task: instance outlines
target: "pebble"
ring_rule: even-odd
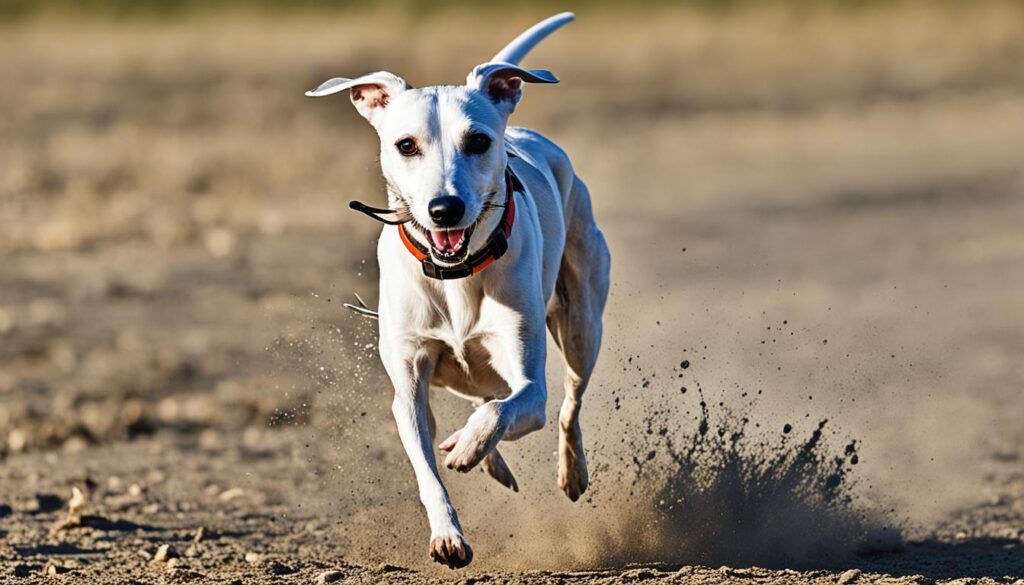
[[[68,514],[77,514],[84,508],[87,503],[87,496],[85,492],[77,486],[72,486],[72,495],[68,503]]]
[[[852,583],[857,580],[862,573],[862,571],[858,569],[850,569],[841,574],[837,582],[838,585],[846,585]]]
[[[206,532],[204,527],[199,527],[195,532],[193,536],[193,542],[197,543],[203,540],[206,536]]]
[[[323,585],[329,583],[333,583],[342,579],[345,575],[341,571],[333,570],[329,570],[319,574],[315,581],[317,585]]]
[[[163,544],[158,548],[156,553],[154,556],[154,560],[160,562],[165,562],[170,559],[178,557],[177,552],[168,544]]]
[[[259,553],[254,552],[246,552],[244,556],[244,560],[248,563],[253,564],[260,562],[262,557]]]
[[[44,571],[45,575],[52,577],[57,575],[63,571],[55,565],[49,562],[46,566]]]
[[[220,493],[219,498],[221,502],[227,502],[242,496],[245,495],[245,491],[241,488],[232,488]]]

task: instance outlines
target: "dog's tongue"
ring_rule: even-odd
[[[452,251],[462,238],[465,231],[464,229],[452,230],[432,230],[430,233],[434,246],[441,251]]]

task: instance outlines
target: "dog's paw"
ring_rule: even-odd
[[[502,437],[504,432],[501,423],[501,419],[498,405],[492,401],[479,407],[470,417],[465,426],[443,442],[439,447],[444,451],[449,451],[445,461],[445,466],[460,472],[467,472],[480,463],[495,447]]]
[[[430,543],[430,556],[436,562],[452,569],[463,568],[471,563],[473,556],[473,551],[463,536],[457,533],[451,533],[446,535],[432,536]]]
[[[501,484],[515,492],[519,491],[517,483],[510,469],[497,449],[495,449],[483,459],[482,466],[487,473]]]
[[[589,485],[588,469],[582,446],[571,446],[564,442],[560,445],[558,483],[560,487],[570,500],[574,502],[578,500],[587,489]]]

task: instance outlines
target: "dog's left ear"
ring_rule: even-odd
[[[489,97],[506,116],[511,115],[522,95],[522,83],[557,83],[560,81],[548,70],[530,70],[506,63],[487,63],[478,66],[467,76],[467,86],[477,90]]]
[[[351,90],[350,97],[353,104],[362,116],[375,125],[379,118],[380,113],[384,111],[391,99],[395,96],[411,87],[405,80],[389,72],[382,71],[362,76],[356,79],[340,78],[334,78],[324,82],[315,89],[305,92],[305,96],[316,97],[331,95],[346,90]]]

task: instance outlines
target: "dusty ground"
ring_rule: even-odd
[[[589,184],[616,260],[605,351],[583,415],[594,487],[588,500],[572,506],[556,489],[553,426],[504,450],[523,491],[508,494],[482,474],[445,476],[477,555],[472,567],[457,574],[428,565],[425,520],[389,414],[389,386],[374,356],[374,331],[339,307],[355,291],[375,299],[374,225],[345,209],[348,199],[374,200],[380,192],[372,132],[343,100],[305,100],[301,92],[328,77],[388,68],[417,84],[454,82],[537,15],[520,15],[484,31],[468,16],[448,23],[360,17],[270,22],[244,17],[167,25],[45,22],[6,28],[0,36],[0,251],[0,582],[308,582],[329,569],[346,582],[437,581],[556,583],[625,581],[803,583],[1014,582],[1024,578],[1024,231],[1024,18],[1019,10],[999,7],[956,12],[909,9],[796,19],[769,13],[720,18],[667,12],[650,25],[627,15],[588,14],[534,55],[531,63],[556,70],[563,85],[528,90],[517,118],[562,143]],[[442,434],[465,420],[467,405],[437,396]],[[820,444],[803,450],[826,418]]]

